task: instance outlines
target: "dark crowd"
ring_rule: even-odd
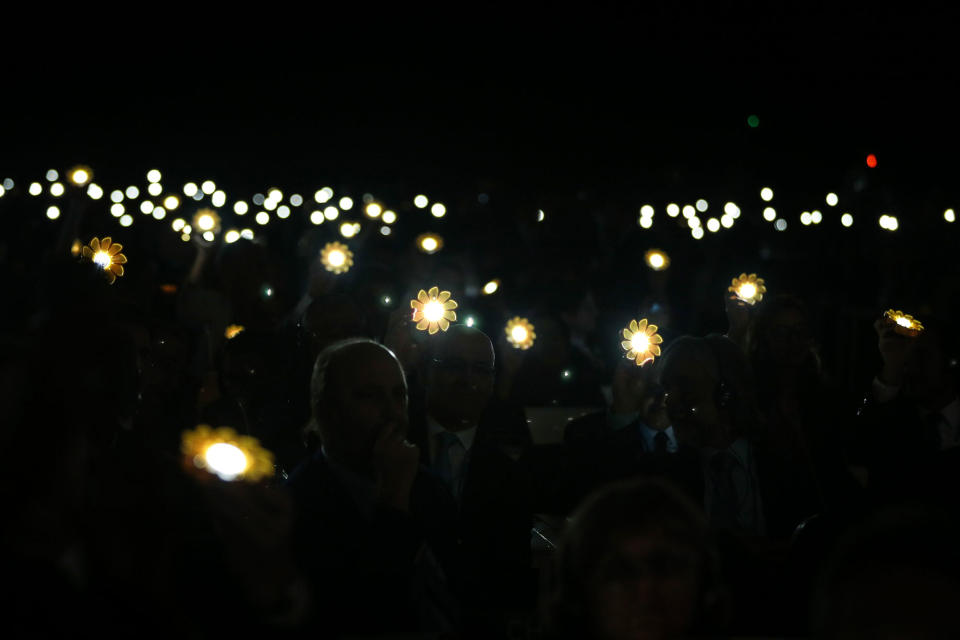
[[[416,251],[410,232],[385,239],[372,224],[355,239],[336,238],[334,225],[290,227],[231,243],[182,240],[166,226],[141,223],[127,230],[74,206],[55,224],[39,216],[0,240],[5,285],[0,400],[2,408],[3,575],[6,629],[23,636],[168,637],[598,639],[710,637],[960,638],[960,598],[960,416],[955,259],[921,264],[917,247],[866,248],[840,242],[747,251],[745,241],[701,251],[688,234],[648,245],[632,219],[618,227],[607,213],[553,213],[502,227],[478,221],[434,256]],[[261,479],[222,479],[185,452],[183,434],[199,426],[229,427],[272,453],[272,470]],[[458,319],[436,333],[416,329],[410,301],[433,286],[451,293]],[[642,366],[624,357],[622,328],[643,317],[658,328],[660,354]],[[110,235],[129,260],[113,284],[75,248]],[[753,306],[726,289],[743,270],[766,278],[767,293]],[[354,265],[344,274],[325,269],[318,252],[335,238],[351,247]],[[536,336],[530,349],[514,348],[503,327],[514,316],[528,318]],[[670,253],[670,268],[653,272],[642,259],[650,245]],[[882,314],[899,309],[924,323],[913,335]],[[480,289],[495,277],[500,290],[486,296]]]

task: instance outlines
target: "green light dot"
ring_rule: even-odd
[[[759,120],[758,116],[754,115],[750,115],[747,119],[748,125],[752,128],[756,128],[759,124]]]

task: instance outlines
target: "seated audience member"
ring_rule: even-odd
[[[788,295],[778,295],[765,300],[759,305],[747,335],[747,352],[757,380],[758,399],[766,428],[762,445],[769,463],[764,470],[764,494],[770,498],[766,506],[768,534],[780,538],[789,537],[800,522],[816,514],[844,515],[858,493],[856,483],[848,472],[842,447],[837,446],[837,434],[845,431],[847,411],[841,398],[826,384],[810,328],[810,315],[801,299]]]
[[[317,613],[314,625],[325,635],[451,630],[456,610],[444,583],[443,572],[427,541],[436,535],[450,540],[454,505],[432,476],[420,471],[420,449],[405,440],[408,425],[406,380],[395,356],[383,346],[367,339],[352,339],[330,345],[318,357],[311,383],[311,402],[322,445],[320,450],[291,474],[288,483],[295,502],[294,553],[314,589]]]
[[[418,443],[430,468],[443,482],[459,506],[454,554],[457,568],[451,568],[451,585],[462,603],[465,628],[490,638],[505,631],[504,613],[533,608],[534,589],[530,543],[532,515],[527,477],[518,463],[507,454],[500,436],[505,426],[497,423],[505,418],[490,405],[494,387],[494,348],[488,336],[475,328],[455,324],[448,331],[433,337],[424,368],[424,411],[411,412],[411,440]]]
[[[935,509],[902,506],[883,509],[864,524],[849,533],[836,548],[821,578],[820,585],[813,599],[811,627],[815,638],[860,640],[935,639],[960,637],[960,619],[956,614],[956,603],[960,598],[960,550],[957,545],[960,533],[956,517]]]
[[[571,508],[602,484],[639,475],[654,474],[663,470],[664,464],[669,464],[668,456],[677,452],[678,444],[664,407],[662,392],[652,379],[654,368],[651,362],[639,368],[633,361],[623,359],[615,369],[612,387],[613,402],[609,410],[596,412],[573,420],[567,425],[564,435],[564,443],[571,466],[573,492]]]
[[[946,505],[956,505],[955,488],[960,480],[960,401],[956,377],[957,350],[955,331],[933,319],[928,319],[922,332],[916,336],[900,335],[889,320],[879,319],[874,326],[879,338],[879,349],[883,363],[859,412],[850,453],[851,463],[857,467],[873,497],[878,501],[911,500],[938,501]]]
[[[547,613],[548,637],[609,640],[677,638],[718,631],[724,624],[726,597],[721,587],[717,553],[712,543],[703,513],[675,487],[660,479],[635,479],[607,486],[589,497],[574,513],[558,547],[556,559],[556,579]]]

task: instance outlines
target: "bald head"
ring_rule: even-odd
[[[430,361],[427,368],[426,387],[427,408],[430,415],[448,430],[459,430],[476,426],[492,395],[494,379],[494,349],[489,337],[477,329],[463,325],[453,325],[448,331],[438,335],[432,345]]]

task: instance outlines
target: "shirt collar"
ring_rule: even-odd
[[[470,450],[475,439],[478,427],[474,426],[470,428],[458,431],[450,431],[446,429],[428,415],[427,422],[428,435],[432,441],[437,434],[447,431],[454,434],[458,439],[466,451]]]
[[[375,513],[379,495],[379,488],[373,480],[353,471],[333,460],[321,445],[321,454],[327,463],[331,471],[365,516],[370,517]]]

